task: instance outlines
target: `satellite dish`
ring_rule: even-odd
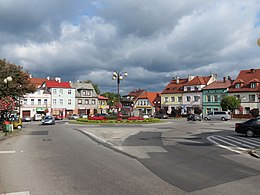
[[[260,37],[257,41],[257,44],[260,48]]]

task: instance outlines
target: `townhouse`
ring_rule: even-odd
[[[87,114],[88,116],[96,114],[98,110],[98,96],[93,86],[90,82],[78,81],[76,82],[70,82],[71,87],[75,90],[75,94],[74,98],[75,104],[74,113],[79,115],[83,114]]]
[[[41,88],[44,92],[45,94],[49,94],[50,96],[50,107],[48,107],[49,111],[50,114],[54,116],[58,116],[62,118],[66,118],[69,115],[74,113],[75,105],[75,88],[71,88],[70,82],[62,82],[60,78],[57,77],[51,80],[48,76],[47,80],[42,83]]]
[[[174,77],[171,81],[165,88],[162,92],[161,95],[161,108],[165,110],[169,115],[174,110],[178,110],[179,114],[183,113],[184,112],[183,107],[183,95],[184,85],[188,82],[188,78],[181,79],[178,77],[175,79]]]
[[[232,82],[230,77],[229,76],[227,80],[224,76],[222,81],[215,81],[202,89],[202,96],[203,96],[202,100],[203,116],[207,115],[210,112],[218,111],[222,111],[221,104],[222,98],[228,95],[229,88],[231,85]]]
[[[148,115],[153,116],[156,110],[156,105],[158,108],[158,97],[160,97],[160,92],[150,92],[144,91],[136,100],[135,104],[133,105],[134,111],[139,116]]]
[[[20,117],[30,116],[28,117],[33,117],[37,114],[41,114],[41,115],[45,114],[45,112],[47,108],[50,108],[51,102],[50,103],[51,95],[48,93],[44,93],[44,90],[42,89],[41,88],[42,83],[46,81],[47,81],[47,79],[41,78],[32,78],[32,75],[30,78],[30,82],[35,85],[36,89],[36,92],[24,95],[20,102],[20,113],[19,111]]]
[[[99,94],[98,99],[98,108],[97,113],[100,114],[107,114],[107,112],[109,108],[109,106],[107,102],[109,99],[103,96],[100,96]]]
[[[260,69],[251,69],[249,70],[241,70],[237,77],[230,87],[228,94],[235,97],[241,101],[241,105],[239,109],[235,110],[235,114],[249,115],[251,109],[256,108],[260,109]]]

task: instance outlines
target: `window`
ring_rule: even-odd
[[[87,99],[85,99],[85,104],[88,105],[89,104],[89,100]]]
[[[68,99],[68,105],[71,105],[72,104],[72,100],[70,99]]]
[[[201,96],[194,96],[194,101],[197,102],[199,101],[200,97]]]
[[[256,96],[254,95],[249,95],[249,101],[251,102],[255,102]]]
[[[256,88],[257,86],[255,82],[251,83],[250,84],[250,88]]]
[[[207,95],[207,102],[211,102],[211,96],[209,95]]]
[[[199,90],[199,86],[195,86],[195,90],[198,91]]]
[[[190,102],[191,101],[191,97],[189,96],[187,96],[186,99],[187,102]]]
[[[187,91],[191,91],[191,87],[187,87]]]
[[[92,105],[95,105],[96,103],[96,101],[94,100],[92,100]]]
[[[218,102],[218,95],[214,95],[214,102]]]
[[[27,105],[28,104],[28,100],[26,99],[24,99],[24,105]]]
[[[144,105],[146,105],[146,101],[144,101]]]
[[[57,100],[55,99],[53,99],[53,105],[57,105]]]
[[[82,104],[82,100],[80,99],[78,99],[78,104]]]
[[[87,91],[87,96],[91,96],[91,91]]]
[[[62,96],[63,94],[63,89],[60,89],[59,92]]]
[[[34,99],[31,99],[31,105],[34,105]]]
[[[41,105],[41,99],[38,99],[38,105]]]
[[[44,99],[44,105],[47,105],[47,99]]]
[[[71,89],[69,89],[68,92],[69,95],[73,94],[72,93]]]
[[[235,86],[235,88],[240,88],[240,83],[236,83]]]
[[[182,97],[178,97],[178,102],[182,102]]]
[[[63,99],[60,99],[60,105],[63,105]]]
[[[56,95],[57,93],[57,89],[53,89],[53,94]]]
[[[166,97],[164,99],[165,102],[168,102],[168,99],[170,98]]]
[[[171,97],[171,102],[175,102],[175,97]]]

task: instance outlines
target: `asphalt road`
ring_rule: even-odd
[[[259,194],[260,190],[260,161],[247,154],[248,147],[260,144],[259,138],[249,139],[234,133],[234,121],[220,122],[188,122],[184,120],[169,120],[165,124],[128,126],[93,126],[69,125],[62,122],[53,126],[40,126],[34,123],[25,126],[22,135],[0,142],[0,193],[24,192],[18,195],[40,194],[193,194],[249,194]]]
[[[0,142],[0,193],[17,193],[11,195],[39,195],[66,194],[70,195],[77,194],[159,194],[182,194],[182,192],[156,176],[140,163],[134,159],[110,149],[90,139],[85,135],[73,128],[75,127],[62,124],[57,124],[53,126],[40,126],[36,124],[25,125],[22,135],[11,138]]]

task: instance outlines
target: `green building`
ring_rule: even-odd
[[[216,81],[207,86],[203,88],[202,93],[203,98],[202,101],[203,112],[203,116],[207,115],[210,112],[216,111],[220,111],[222,110],[221,105],[221,101],[223,97],[229,95],[227,94],[229,89],[229,88],[231,85],[231,79],[226,80],[225,76],[223,79],[223,81]]]

